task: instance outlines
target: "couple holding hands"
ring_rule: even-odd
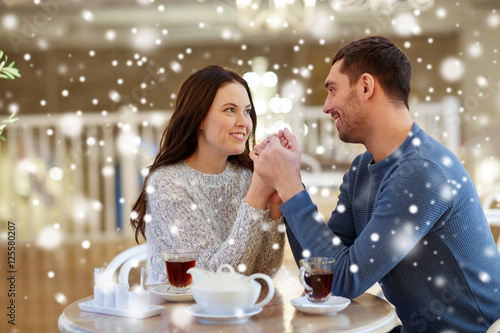
[[[367,151],[356,157],[343,178],[337,204],[327,223],[318,220],[317,208],[302,184],[300,173],[301,149],[294,135],[285,129],[255,145],[256,115],[249,87],[239,74],[218,66],[209,66],[190,75],[179,89],[174,112],[163,134],[159,149],[131,215],[137,242],[141,235],[147,240],[150,258],[170,248],[195,248],[198,253],[196,266],[214,271],[222,264],[230,264],[236,271],[248,275],[258,272],[273,276],[282,264],[285,232],[297,263],[303,256],[335,258],[332,294],[354,299],[378,281],[387,300],[393,304],[402,323],[395,332],[484,332],[500,315],[500,256],[472,180],[458,158],[450,151],[423,131],[411,118],[408,102],[411,68],[408,58],[391,40],[382,36],[369,36],[351,42],[337,51],[324,84],[327,94],[323,111],[334,119],[339,137],[344,142],[363,144]],[[148,267],[148,283],[163,283],[165,278]]]

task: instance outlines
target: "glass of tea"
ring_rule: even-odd
[[[195,266],[197,255],[197,251],[193,249],[175,248],[173,249],[169,249],[163,252],[164,262],[165,260],[166,273],[158,269],[153,264],[152,267],[161,274],[166,276],[168,281],[171,286],[173,292],[178,294],[187,292],[190,290],[192,282],[192,276],[186,272],[187,270]]]
[[[310,302],[319,303],[326,301],[331,293],[335,260],[336,259],[323,257],[312,257],[308,258],[304,258],[299,261],[300,267],[299,279],[305,290],[306,297]]]

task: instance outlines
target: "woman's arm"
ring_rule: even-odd
[[[262,248],[259,254],[259,260],[256,261],[254,272],[258,272],[273,276],[278,271],[282,264],[284,252],[285,236],[285,226],[283,217],[281,217],[276,220],[268,219],[269,228],[264,233],[262,244]]]
[[[244,267],[251,269],[255,264],[259,252],[262,247],[262,224],[265,219],[265,211],[257,210],[242,201],[239,206],[234,223],[227,237],[223,237],[217,228],[217,223],[226,223],[222,221],[214,221],[210,219],[203,204],[196,202],[193,198],[182,186],[171,184],[172,185],[156,191],[148,196],[148,212],[151,216],[151,221],[146,225],[147,240],[150,245],[150,255],[157,253],[162,253],[165,249],[173,247],[184,247],[195,248],[198,252],[197,266],[206,269],[214,271],[222,264],[227,263],[236,269]],[[164,278],[152,271],[155,280]]]

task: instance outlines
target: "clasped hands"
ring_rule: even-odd
[[[302,183],[300,175],[301,157],[301,149],[295,136],[286,128],[277,133],[268,135],[268,137],[259,144],[254,147],[254,151],[250,153],[250,157],[254,163],[254,170],[263,181],[269,186],[273,187],[277,192],[282,202],[286,202],[290,198],[304,189]]]

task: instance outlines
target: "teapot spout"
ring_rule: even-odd
[[[191,274],[192,278],[193,276],[193,281],[195,284],[200,282],[202,281],[209,276],[209,271],[199,268],[194,267],[187,270],[187,273]]]

